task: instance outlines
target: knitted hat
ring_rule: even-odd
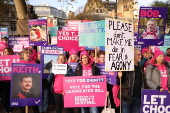
[[[159,55],[163,54],[164,56],[164,52],[160,50],[155,50],[154,56],[155,60]]]
[[[85,55],[89,58],[89,55],[87,51],[82,51],[80,54],[80,59],[82,59],[82,56]]]
[[[78,55],[77,54],[79,53],[75,50],[77,49],[71,49],[70,53],[69,51],[70,55],[70,56],[74,54]]]
[[[142,49],[142,54],[143,54],[148,51],[150,50],[148,49],[150,48],[146,47]]]

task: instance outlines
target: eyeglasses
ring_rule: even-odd
[[[142,56],[142,54],[136,54],[134,55],[141,56]]]

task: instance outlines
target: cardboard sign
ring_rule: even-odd
[[[13,51],[16,52],[21,52],[23,48],[23,45],[14,45]]]
[[[0,56],[0,81],[5,80],[11,80],[12,70],[12,63],[16,63],[20,60],[20,56],[18,55],[8,55],[6,56]]]
[[[149,89],[151,90],[147,89],[149,90],[142,90],[142,99],[141,108],[141,112],[139,113],[169,113],[170,111],[170,103],[169,98],[170,100],[170,95],[167,90],[165,90],[162,92],[161,92],[158,90],[153,90]]]
[[[137,43],[134,44],[136,45],[140,45],[151,46],[149,45],[156,46],[163,46],[164,42],[165,29],[166,23],[167,18],[168,8],[164,7],[140,7],[139,19],[138,32],[138,36]],[[151,25],[153,26],[150,26]]]
[[[43,78],[47,78],[50,72],[51,72],[52,66],[53,63],[57,63],[58,56],[59,54],[63,54],[64,52],[63,53],[63,48],[58,47],[54,46],[42,46],[41,49],[41,62],[43,66],[42,68],[43,68],[42,76]]]
[[[86,22],[84,22],[79,24],[79,46],[105,46],[105,20],[100,21]]]
[[[133,30],[133,24],[128,22],[120,21],[122,20],[117,20],[107,19],[106,22],[106,30],[105,47],[106,51],[105,52],[105,63],[106,63],[105,67],[106,71],[133,71],[134,69],[134,47]]]
[[[77,77],[64,77],[63,81],[64,93],[64,107],[89,107],[104,106],[105,102],[106,94],[106,76],[81,76]]]
[[[52,73],[57,74],[66,74],[67,72],[67,64],[53,64],[52,67]]]
[[[30,42],[30,46],[44,46],[48,45],[48,41],[47,28],[47,20],[45,19],[32,19],[34,20],[29,20],[29,32],[30,36],[29,34]]]
[[[72,48],[73,50],[73,48],[77,50],[77,51],[81,51],[84,50],[84,47],[79,47],[78,43],[79,39],[78,35],[78,31],[68,31],[58,30],[58,31],[57,35],[58,33],[57,42],[58,47],[64,47],[64,51],[71,51]]]
[[[52,36],[51,39],[51,45],[57,45],[57,36]]]
[[[34,106],[41,105],[42,103],[42,69],[42,65],[40,64],[13,64],[12,72],[11,87],[10,101],[10,105],[11,107],[28,106]]]
[[[29,37],[9,37],[8,40],[8,46],[11,48],[15,47],[13,46],[16,45],[24,45],[24,48],[29,46]]]

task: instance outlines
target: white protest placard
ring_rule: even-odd
[[[52,67],[52,73],[57,74],[66,74],[67,72],[67,64],[53,64]]]
[[[14,45],[13,50],[15,52],[21,52],[24,46],[25,45]]]
[[[133,34],[134,32],[133,27],[133,23],[127,22],[120,20],[118,20],[106,19],[105,24],[106,25],[105,29],[106,33],[105,38],[105,64],[106,62],[105,69],[107,71],[133,71],[134,69],[134,38]]]

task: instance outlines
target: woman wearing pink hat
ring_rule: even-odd
[[[78,64],[76,69],[75,72],[75,76],[92,76],[99,75],[99,71],[97,67],[93,61],[91,60],[87,51],[84,51],[80,53],[80,57],[81,63]],[[89,107],[90,111],[90,113],[99,113],[98,107]],[[88,107],[81,107],[81,113],[87,113],[88,109]]]
[[[80,61],[78,56],[78,52],[74,49],[73,49],[68,53],[70,53],[69,60],[68,58],[68,63],[78,63]]]
[[[154,57],[155,58],[152,58],[149,65],[147,66],[146,71],[146,78],[147,84],[149,87],[149,88],[153,89],[157,89],[161,92],[163,92],[165,90],[170,90],[170,80],[169,82],[170,74],[170,65],[169,63],[165,61],[164,56],[164,52],[159,50],[155,50]]]

